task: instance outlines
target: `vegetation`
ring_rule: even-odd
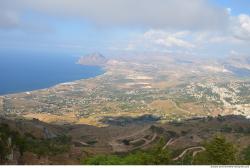
[[[237,160],[236,156],[237,152],[236,149],[232,143],[227,142],[225,138],[221,136],[215,136],[214,139],[209,142],[205,144],[205,149],[207,150],[199,154],[198,155],[194,160],[194,163],[197,164],[209,164],[222,165],[237,164]]]
[[[0,163],[3,163],[6,159],[7,161],[7,157],[10,153],[9,139],[7,135],[8,132],[9,134],[9,130],[7,125],[2,125],[0,128]]]
[[[25,142],[25,150],[30,151],[38,155],[39,156],[50,155],[54,155],[67,152],[70,148],[70,138],[64,135],[54,138],[50,139],[35,139],[31,138],[25,139],[24,144]]]
[[[250,165],[250,145],[244,149],[237,151],[235,145],[227,141],[225,137],[221,136],[216,136],[209,141],[205,142],[201,145],[203,149],[199,151],[193,149],[188,151],[184,155],[180,155],[185,149],[180,149],[172,150],[163,148],[166,143],[165,139],[160,139],[158,143],[151,148],[144,150],[139,150],[125,154],[101,155],[88,157],[83,159],[81,164],[94,165],[167,165],[171,164],[176,165],[190,165],[194,164],[207,165],[222,165],[243,164]],[[27,151],[36,154],[38,157],[43,156],[50,156],[68,152],[70,148],[71,138],[64,135],[49,139],[40,139],[35,137],[29,133],[20,134],[19,132],[13,130],[6,124],[0,124],[0,164],[6,163],[6,161],[10,159],[10,154],[14,151],[18,151],[21,156]],[[232,132],[230,125],[225,124],[222,127],[225,132]],[[96,143],[96,140],[90,140],[89,143]],[[237,129],[242,130],[238,125]]]
[[[69,151],[71,138],[64,135],[59,136],[51,139],[38,139],[28,133],[22,135],[16,131],[11,130],[7,124],[1,124],[0,127],[0,163],[4,163],[8,158],[8,157],[11,153],[11,151],[15,150],[19,151],[21,156],[27,151],[31,152],[38,155],[39,157],[41,156],[45,156],[58,154],[66,152]]]
[[[160,141],[157,145],[152,148],[148,150],[142,151],[137,151],[124,156],[112,155],[101,155],[93,157],[88,158],[83,161],[83,164],[92,165],[166,165],[171,163],[171,155],[168,149],[163,149],[164,142],[165,141],[161,140]]]
[[[250,165],[250,144],[248,147],[244,149],[242,153],[243,157],[243,159],[242,163],[245,164]]]
[[[192,153],[188,153],[178,160],[174,161],[172,155],[176,151],[171,151],[168,149],[162,149],[163,145],[162,140],[154,147],[150,149],[142,151],[138,151],[128,154],[124,156],[114,155],[101,155],[87,158],[83,162],[83,164],[92,165],[164,165],[173,164],[178,165],[176,164],[189,165],[193,164],[210,165],[220,165],[243,164],[250,164],[250,146],[244,150],[243,155],[244,160],[237,158],[237,151],[233,144],[227,142],[223,136],[216,136],[210,141],[205,143],[204,146],[206,150],[197,154],[196,156],[193,156]],[[180,151],[176,153],[180,153]]]

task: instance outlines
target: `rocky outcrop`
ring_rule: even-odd
[[[88,54],[90,55],[83,56],[79,59],[77,63],[83,65],[98,66],[103,66],[107,63],[108,59],[105,58],[102,54],[98,53],[94,53],[92,54]]]

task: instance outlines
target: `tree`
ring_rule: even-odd
[[[250,146],[248,146],[248,147],[244,149],[242,153],[243,155],[243,164],[248,164],[249,166],[250,162]]]
[[[165,143],[164,144],[164,140],[162,137],[156,146],[151,149],[151,153],[153,160],[152,159],[153,164],[160,165],[164,165],[169,164],[171,159],[170,158],[170,153],[168,149],[163,149],[163,147]]]
[[[8,139],[5,135],[1,134],[1,131],[0,133],[0,163],[4,163],[6,161],[7,157],[10,152],[10,150],[8,146]]]
[[[197,164],[212,164],[221,165],[236,164],[236,150],[232,143],[227,142],[225,138],[221,136],[215,136],[211,141],[205,144],[206,151],[203,152],[197,155],[198,156],[194,159],[194,163]]]

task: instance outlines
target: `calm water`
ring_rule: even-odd
[[[0,95],[28,91],[50,87],[59,83],[68,82],[76,80],[90,78],[104,73],[103,69],[99,67],[95,66],[84,66],[76,64],[77,58],[69,55],[57,54],[48,54],[26,53],[12,53],[0,52]]]

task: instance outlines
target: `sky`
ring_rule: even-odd
[[[0,0],[0,50],[11,51],[63,52],[78,55],[94,52],[98,52],[106,54],[112,54],[150,52],[159,52],[175,54],[183,54],[204,57],[226,57],[232,55],[250,55],[250,0],[139,0],[35,0]]]

